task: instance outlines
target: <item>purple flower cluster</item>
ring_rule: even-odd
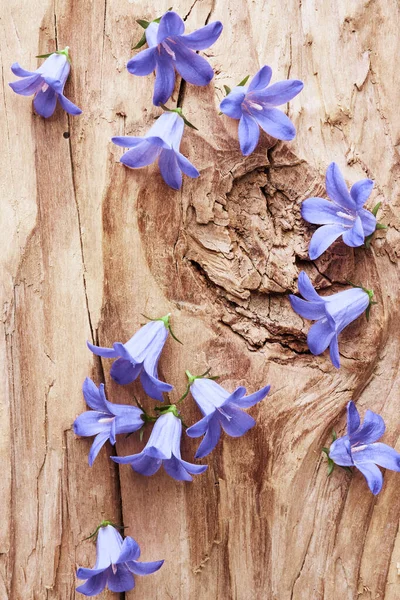
[[[88,437],[96,436],[89,454],[89,465],[91,466],[101,448],[108,440],[114,446],[117,434],[129,434],[142,428],[146,422],[155,422],[147,444],[139,454],[123,457],[111,457],[116,463],[130,464],[134,471],[147,476],[155,474],[162,465],[167,473],[174,479],[190,481],[192,474],[201,474],[208,466],[194,464],[184,461],[181,456],[182,418],[175,404],[158,407],[158,417],[148,417],[140,407],[114,404],[107,400],[102,383],[98,389],[90,379],[86,379],[83,385],[83,393],[87,404],[92,410],[79,415],[73,424],[76,435]],[[189,386],[183,400],[190,391],[205,418],[186,430],[190,437],[205,436],[196,454],[196,458],[202,458],[214,449],[220,437],[221,427],[230,437],[240,437],[255,425],[255,420],[242,410],[256,404],[268,394],[270,385],[247,397],[245,387],[240,387],[231,394],[212,379],[205,376],[193,376],[187,371]],[[139,375],[144,392],[153,399],[164,402],[163,393],[173,391],[173,386],[158,380],[157,367],[161,353],[171,328],[169,315],[143,325],[126,344],[114,343],[112,348],[99,347],[88,343],[88,347],[94,354],[106,358],[116,358],[110,370],[111,377],[118,383],[123,385],[133,382]]]
[[[184,424],[176,404],[161,405],[155,408],[156,416],[150,416],[139,406],[115,404],[107,401],[103,383],[98,387],[88,377],[83,384],[83,394],[90,409],[77,417],[73,425],[76,434],[83,437],[95,436],[89,455],[89,465],[92,466],[97,454],[108,440],[114,446],[117,434],[131,434],[152,423],[152,429],[147,442],[141,452],[126,456],[110,456],[117,464],[129,464],[134,471],[145,476],[155,475],[162,465],[166,473],[176,481],[192,481],[192,476],[204,473],[208,467],[185,461],[181,455],[181,441]],[[190,391],[204,417],[186,430],[189,437],[205,436],[196,453],[196,458],[203,458],[214,449],[221,435],[221,427],[230,437],[240,437],[256,424],[255,420],[242,409],[253,407],[269,393],[270,385],[246,397],[246,389],[240,386],[231,394],[205,374],[201,376],[193,376],[187,371],[189,382],[186,392],[178,402],[184,401]],[[144,391],[151,398],[163,402],[163,393],[172,391],[172,386],[159,380],[157,368],[161,353],[169,333],[176,339],[171,329],[170,314],[152,321],[141,327],[129,341],[124,344],[115,341],[112,348],[101,347],[88,343],[89,349],[98,356],[109,359],[116,359],[111,366],[110,373],[115,382],[125,385],[139,378]],[[164,562],[142,563],[138,562],[140,552],[137,544],[130,536],[123,539],[110,522],[104,522],[97,528],[97,560],[93,569],[79,568],[76,576],[87,581],[76,589],[87,597],[98,594],[107,586],[112,591],[120,592],[131,590],[135,584],[133,575],[147,575],[159,569]]]
[[[188,384],[186,392],[176,403],[164,404],[164,395],[173,391],[173,386],[159,378],[158,363],[169,334],[176,339],[171,329],[170,314],[143,325],[126,343],[115,342],[112,347],[88,346],[95,356],[114,360],[110,370],[111,377],[117,384],[126,385],[139,379],[145,395],[163,404],[154,408],[153,414],[148,414],[141,405],[114,404],[107,399],[103,383],[98,387],[87,377],[83,384],[83,394],[89,409],[74,419],[73,428],[77,436],[94,438],[88,457],[90,467],[105,444],[115,445],[117,435],[129,435],[140,430],[140,442],[145,429],[152,427],[147,441],[140,452],[126,456],[111,456],[114,463],[130,465],[134,472],[151,477],[163,467],[165,472],[176,481],[192,481],[192,476],[204,473],[208,467],[183,460],[181,453],[182,434],[184,427],[189,438],[202,437],[194,459],[206,458],[215,448],[223,432],[233,438],[241,437],[257,423],[245,410],[256,405],[268,395],[271,386],[265,386],[249,395],[242,385],[230,393],[207,374],[195,377],[187,370]],[[199,52],[210,47],[218,40],[223,28],[219,20],[185,35],[185,22],[171,10],[152,22],[138,21],[146,31],[137,49],[147,43],[147,47],[128,61],[126,70],[133,75],[146,76],[155,72],[153,105],[164,110],[143,136],[116,136],[111,139],[114,144],[127,149],[119,161],[131,169],[146,167],[157,161],[162,178],[171,189],[178,190],[182,187],[183,174],[195,180],[201,173],[180,150],[185,124],[196,129],[184,116],[180,107],[170,108],[163,105],[172,98],[176,84],[176,73],[184,81],[195,86],[207,86],[214,77],[214,70]],[[309,260],[317,260],[339,237],[348,247],[357,248],[368,244],[375,230],[386,227],[376,222],[377,205],[371,212],[364,207],[375,185],[371,179],[361,179],[349,190],[337,164],[333,161],[326,171],[326,192],[329,199],[311,196],[301,203],[301,216],[308,223],[321,226],[313,232],[309,247]],[[294,99],[303,90],[303,82],[297,79],[277,82],[271,85],[272,69],[264,64],[246,86],[249,76],[232,90],[224,85],[227,94],[220,104],[221,113],[237,121],[240,150],[244,156],[249,156],[259,144],[260,129],[277,140],[289,141],[294,139],[297,130],[287,115],[277,108]],[[294,311],[302,318],[313,321],[306,338],[312,355],[320,355],[329,348],[331,363],[340,369],[339,334],[365,312],[368,319],[373,297],[373,291],[358,285],[323,297],[317,291],[303,270],[298,276],[298,288],[301,298],[291,294],[289,300]],[[325,448],[331,470],[335,464],[347,468],[356,467],[364,476],[372,493],[377,494],[382,490],[383,476],[378,466],[400,472],[400,454],[388,445],[378,442],[385,431],[383,418],[368,409],[362,424],[355,404],[351,400],[347,407],[347,434],[333,441],[329,449]],[[103,521],[92,536],[97,535],[97,559],[93,569],[79,567],[76,577],[86,581],[76,589],[86,596],[98,595],[107,587],[113,592],[124,592],[135,588],[134,575],[147,575],[159,570],[164,561],[139,562],[140,550],[136,541],[128,536],[124,539],[110,521]],[[77,115],[83,112],[63,94],[70,71],[69,47],[38,57],[46,60],[34,71],[27,71],[15,62],[10,69],[20,79],[8,85],[21,96],[34,96],[33,105],[36,112],[46,118],[53,116],[58,101],[67,114]],[[203,417],[187,429],[178,406],[190,393]]]

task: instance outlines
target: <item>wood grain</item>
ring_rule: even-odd
[[[137,589],[119,596],[128,600],[332,600],[397,600],[400,596],[399,475],[386,471],[383,492],[374,499],[360,473],[351,476],[337,468],[329,480],[320,447],[329,443],[331,428],[344,432],[346,403],[353,397],[362,413],[369,408],[382,414],[388,427],[384,440],[399,449],[399,270],[399,163],[400,119],[397,100],[400,78],[398,66],[400,9],[396,0],[304,1],[177,0],[173,8],[184,17],[189,31],[219,18],[225,26],[219,41],[206,53],[217,75],[206,89],[178,83],[170,106],[178,101],[199,132],[186,129],[181,149],[202,172],[199,181],[186,178],[180,193],[165,186],[155,166],[132,172],[118,163],[122,151],[110,142],[112,135],[143,135],[160,111],[152,106],[152,77],[134,78],[124,68],[142,31],[134,19],[160,16],[171,1],[99,0],[38,0],[34,3],[1,0],[0,47],[2,73],[0,127],[2,158],[0,165],[0,272],[4,332],[0,342],[2,381],[0,395],[2,480],[0,498],[3,509],[0,536],[0,599],[75,599],[75,566],[91,566],[96,555],[93,543],[84,539],[104,517],[124,524],[141,545],[143,560],[167,559],[158,574],[137,580]],[[91,470],[87,464],[89,439],[76,439],[70,426],[85,406],[80,389],[86,375],[105,382],[110,400],[131,403],[133,393],[149,408],[155,403],[144,397],[138,384],[120,388],[109,379],[110,361],[95,359],[86,348],[86,339],[105,345],[128,339],[143,321],[141,313],[160,315],[172,312],[174,329],[184,345],[168,340],[160,365],[161,376],[176,386],[169,399],[176,402],[186,386],[184,369],[199,373],[210,367],[230,390],[242,383],[251,392],[270,382],[271,396],[250,411],[258,425],[240,440],[224,437],[207,461],[209,470],[190,484],[177,483],[161,473],[148,479],[110,461],[111,447],[103,449]],[[300,218],[300,203],[306,196],[324,193],[324,173],[331,160],[338,162],[350,184],[367,175],[376,181],[369,207],[382,200],[381,218],[390,228],[376,236],[370,250],[345,248],[340,242],[313,264],[306,259],[311,230]],[[273,67],[273,81],[293,76],[306,82],[303,92],[286,109],[299,130],[295,142],[285,145],[263,136],[256,153],[245,159],[238,150],[237,123],[217,114],[225,83],[231,86],[266,63]],[[319,288],[331,292],[345,288],[347,278],[374,288],[378,302],[368,324],[363,316],[342,334],[340,344],[342,367],[337,373],[326,356],[315,358],[308,353],[305,338],[309,325],[291,311],[287,298],[303,268]],[[34,114],[30,100],[14,94],[8,85],[12,61],[34,70],[38,62],[34,56],[70,45],[73,67],[65,93],[84,110],[80,117],[70,118],[59,109],[46,121]],[[122,455],[138,451],[142,444],[134,436],[118,441],[116,452]],[[183,407],[184,421],[192,424],[199,415],[190,398]],[[185,438],[183,456],[191,460],[198,441]],[[118,597],[105,591],[101,599]]]

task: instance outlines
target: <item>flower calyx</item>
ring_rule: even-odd
[[[335,465],[334,461],[330,458],[329,453],[329,448],[323,446],[322,451],[322,452],[326,454],[328,463],[328,474],[327,472],[328,477],[331,475],[334,469]],[[337,435],[335,430],[332,430],[332,443],[337,440]]]
[[[240,87],[245,86],[250,76],[251,75],[247,75],[240,83],[238,83],[236,87]],[[232,91],[230,87],[226,85],[223,86],[226,94],[227,97],[231,92]]]
[[[146,315],[142,314],[142,316],[150,321],[162,321],[174,340],[183,345],[183,343],[177,338],[172,329],[170,321],[171,313],[168,313],[168,314],[162,317],[156,318],[152,318]]]
[[[348,280],[347,281],[348,284],[355,288],[361,289],[368,295],[369,299],[369,304],[367,308],[366,309],[366,317],[367,321],[369,321],[370,315],[370,313],[372,306],[377,304],[379,303],[373,300],[374,293],[372,289],[370,289],[366,288],[361,285],[357,285]]]
[[[219,376],[209,376],[209,374],[211,370],[211,368],[210,367],[207,371],[200,375],[196,376],[192,375],[189,370],[186,370],[185,373],[188,379],[188,382],[186,390],[182,397],[178,400],[178,403],[182,402],[187,396],[189,394],[190,388],[193,382],[197,379],[207,378],[213,380],[215,380],[219,378]]]
[[[386,229],[388,229],[388,226],[381,223],[377,222],[375,231],[365,238],[365,240],[364,244],[367,249],[369,249],[371,244],[372,239],[376,231]],[[381,205],[381,202],[378,202],[372,210],[372,214],[376,217],[376,216]]]
[[[168,107],[163,104],[160,104],[160,106],[164,111],[169,112],[174,112],[178,114],[183,120],[185,124],[186,125],[191,128],[197,131],[198,131],[198,128],[191,123],[187,119],[184,115],[181,107],[177,107],[173,109],[168,108]]]
[[[64,55],[70,64],[71,62],[71,60],[69,54],[69,46],[67,46],[62,50],[58,51],[58,50],[53,52],[41,55],[37,55],[36,58],[47,58],[53,55],[53,54]]]
[[[120,529],[123,530],[129,527],[114,524],[112,521],[107,520],[103,520],[97,527],[94,532],[84,539],[83,541],[94,538],[97,536],[98,532],[102,527],[106,527],[110,525],[116,529]]]
[[[145,30],[148,28],[151,23],[160,23],[162,17],[159,17],[151,21],[149,21],[142,19],[137,19],[136,22]],[[146,42],[146,36],[145,31],[137,44],[133,48],[133,50],[141,48]],[[165,12],[171,11],[173,7],[171,7]]]

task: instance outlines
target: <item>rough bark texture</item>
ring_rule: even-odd
[[[383,493],[373,498],[361,474],[350,475],[338,468],[328,480],[321,447],[328,444],[332,427],[343,433],[345,405],[352,397],[363,414],[367,407],[382,414],[388,426],[384,441],[399,448],[399,274],[397,264],[400,248],[398,208],[400,121],[397,101],[400,9],[396,0],[278,0],[177,0],[173,8],[185,17],[189,31],[219,18],[226,26],[220,40],[206,53],[217,74],[208,88],[177,85],[171,106],[178,101],[199,131],[185,130],[182,148],[202,173],[200,180],[185,179],[181,193],[166,188],[155,166],[133,173],[118,163],[122,151],[109,143],[112,135],[143,134],[160,112],[151,105],[153,77],[133,78],[124,67],[141,32],[134,19],[158,17],[172,2],[123,0],[38,0],[30,2],[1,0],[0,43],[2,74],[0,128],[3,152],[0,167],[0,271],[3,314],[0,458],[2,462],[0,554],[0,599],[75,599],[75,567],[92,565],[96,553],[92,542],[83,540],[103,517],[124,523],[141,545],[143,560],[167,559],[163,569],[151,577],[137,579],[137,588],[120,598],[142,600],[332,600],[397,600],[400,596],[397,564],[400,560],[398,474],[386,472]],[[110,361],[95,359],[86,348],[86,338],[107,346],[116,340],[126,341],[144,320],[139,314],[161,315],[172,312],[175,330],[184,347],[169,339],[160,363],[161,376],[177,386],[169,399],[176,400],[185,388],[185,368],[197,374],[211,367],[229,389],[241,383],[253,391],[268,382],[273,389],[269,397],[251,411],[258,425],[242,439],[224,438],[207,461],[210,469],[191,484],[177,483],[161,473],[147,479],[109,461],[110,447],[103,449],[91,470],[87,464],[89,439],[75,439],[70,425],[85,407],[80,386],[87,375],[105,383],[111,400],[131,403],[133,392],[149,408],[155,403],[143,397],[139,384],[120,388],[109,379]],[[378,233],[369,251],[336,245],[314,264],[306,258],[311,230],[299,217],[303,198],[324,193],[324,171],[333,159],[339,163],[350,183],[368,175],[377,181],[369,207],[382,200],[388,231]],[[274,80],[290,77],[304,79],[305,89],[290,105],[289,112],[299,133],[289,146],[264,137],[256,152],[245,160],[238,151],[237,123],[217,114],[224,84],[233,85],[266,63],[274,68]],[[305,336],[309,325],[291,311],[286,293],[295,291],[299,270],[305,268],[318,288],[331,292],[343,289],[348,278],[374,288],[378,302],[368,324],[363,316],[340,336],[341,371],[334,370],[327,356],[313,357],[307,351]],[[74,67],[65,92],[85,111],[79,118],[68,118],[60,109],[47,121],[33,114],[31,100],[12,94],[10,64],[15,61],[32,70],[38,63],[34,56],[70,45]],[[117,443],[117,454],[130,454],[142,447],[136,435]],[[189,398],[182,410],[189,424],[200,416]],[[191,460],[198,441],[184,439],[183,455]],[[116,597],[107,591],[100,598]]]

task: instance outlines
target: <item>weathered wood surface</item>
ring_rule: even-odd
[[[189,31],[217,18],[225,24],[222,37],[207,53],[217,75],[204,90],[187,85],[180,95],[183,108],[200,132],[186,130],[182,148],[202,173],[198,181],[185,180],[181,194],[166,188],[155,167],[133,172],[117,163],[122,151],[109,143],[112,135],[143,134],[159,111],[151,105],[152,78],[133,78],[124,67],[141,32],[134,19],[159,16],[172,2],[123,0],[38,0],[31,2],[1,0],[0,41],[2,76],[0,126],[2,157],[0,168],[0,270],[4,333],[1,337],[1,462],[0,599],[75,599],[75,567],[92,565],[96,553],[92,542],[83,540],[103,517],[124,523],[141,545],[143,560],[167,559],[163,569],[151,577],[137,579],[137,589],[120,597],[153,600],[332,600],[397,600],[400,594],[396,563],[400,561],[398,474],[386,472],[383,493],[374,499],[361,475],[337,470],[329,480],[320,448],[329,442],[331,427],[344,431],[344,406],[353,397],[362,413],[367,407],[383,414],[388,426],[385,441],[399,447],[399,278],[397,264],[400,246],[398,210],[400,117],[398,107],[400,9],[396,1],[178,0],[173,8],[186,18]],[[96,360],[86,348],[86,338],[105,345],[128,339],[143,321],[139,313],[161,315],[171,311],[183,347],[169,339],[161,360],[161,375],[177,386],[170,399],[176,401],[185,386],[184,369],[197,373],[211,367],[230,389],[242,383],[252,391],[267,382],[272,385],[272,395],[252,411],[258,426],[238,441],[225,437],[208,460],[209,471],[191,484],[176,483],[162,473],[147,479],[109,461],[110,447],[104,448],[91,470],[86,463],[91,440],[75,438],[70,424],[85,407],[80,386],[87,375],[105,383],[111,400],[129,403],[134,392],[146,402],[137,384],[121,389],[109,379],[110,361]],[[378,234],[370,251],[349,249],[340,244],[313,265],[306,258],[310,231],[298,214],[302,198],[323,192],[323,173],[333,159],[341,165],[350,183],[366,175],[377,180],[370,206],[382,199],[388,232]],[[235,122],[217,115],[223,84],[233,85],[266,63],[274,68],[274,80],[291,77],[304,79],[305,89],[288,110],[298,129],[297,139],[288,146],[264,138],[257,152],[245,160],[238,151]],[[290,310],[286,293],[295,290],[298,272],[304,267],[321,289],[340,290],[349,278],[373,287],[378,301],[368,325],[363,317],[341,336],[342,369],[337,373],[326,356],[315,358],[305,351],[307,325]],[[9,67],[15,60],[31,70],[38,64],[35,55],[70,45],[74,68],[66,92],[84,111],[81,117],[69,118],[59,109],[47,122],[33,114],[30,100],[14,95],[7,83],[13,79]],[[135,436],[117,443],[117,454],[131,454],[141,446]],[[199,415],[189,399],[183,409],[186,422],[192,423]],[[198,441],[184,441],[184,457],[192,458]]]

